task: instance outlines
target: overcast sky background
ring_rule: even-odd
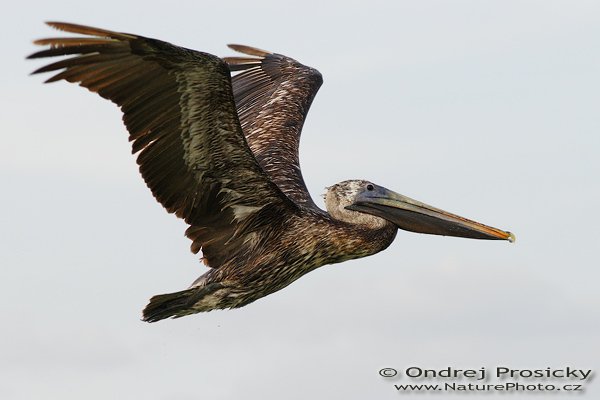
[[[405,396],[394,391],[393,383],[411,383],[405,379],[383,379],[377,373],[381,367],[474,368],[504,366],[533,369],[570,367],[600,370],[599,218],[600,192],[600,3],[593,1],[443,1],[293,2],[269,1],[123,2],[111,0],[93,3],[61,1],[15,3],[2,22],[0,186],[0,314],[0,399],[325,399],[394,399]],[[44,62],[25,61],[33,39],[61,35],[42,24],[47,20],[61,20],[145,35],[218,55],[231,55],[225,43],[243,43],[289,55],[320,70],[325,80],[302,133],[301,159],[304,176],[314,199],[321,205],[324,187],[345,179],[364,178],[443,209],[517,233],[517,244],[419,235],[401,231],[389,249],[373,257],[321,268],[279,292],[239,310],[213,312],[149,325],[138,320],[150,296],[183,289],[204,271],[183,233],[186,226],[156,203],[138,174],[117,107],[73,84],[41,85],[45,77],[27,75]],[[585,398],[597,398],[600,392],[598,379],[589,384]],[[511,394],[513,400],[532,395]]]

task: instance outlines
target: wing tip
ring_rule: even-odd
[[[83,25],[65,22],[55,21],[45,21],[45,24],[55,29],[66,32],[73,33],[77,33],[94,36],[103,37],[107,37],[115,39],[124,40],[130,40],[138,38],[138,36],[133,35],[125,33],[117,32],[90,26]]]
[[[274,53],[264,50],[249,46],[237,44],[227,44],[228,47],[233,50],[251,57],[241,57],[239,56],[223,57],[223,59],[228,65],[231,71],[241,71],[260,66],[265,58],[274,54]]]
[[[227,44],[227,47],[237,52],[243,53],[244,54],[263,58],[274,53],[268,51],[253,47],[245,45],[235,44]]]

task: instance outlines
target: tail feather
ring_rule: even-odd
[[[213,283],[203,287],[197,287],[173,293],[157,295],[152,297],[149,303],[143,311],[143,321],[150,322],[154,322],[171,317],[176,318],[203,311],[209,311],[215,307],[198,307],[198,303],[206,296],[223,287],[220,283]]]

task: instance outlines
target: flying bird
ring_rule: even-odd
[[[189,225],[185,233],[192,241],[191,252],[203,254],[201,259],[210,269],[184,290],[152,297],[143,312],[143,320],[150,322],[218,309],[237,308],[282,289],[303,275],[321,266],[372,255],[387,248],[395,238],[398,229],[422,233],[481,239],[514,240],[513,234],[441,210],[399,194],[366,180],[347,180],[327,188],[324,211],[314,203],[305,185],[299,165],[299,140],[305,118],[312,102],[323,81],[320,72],[283,55],[241,45],[228,45],[245,56],[222,58],[150,38],[68,23],[47,22],[53,28],[82,36],[39,39],[35,44],[49,47],[33,54],[29,58],[69,56],[38,69],[34,73],[55,72],[46,82],[64,80],[76,83],[120,106],[141,175],[157,201]]]

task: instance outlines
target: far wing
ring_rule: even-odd
[[[253,57],[224,57],[232,71],[243,71],[232,77],[233,91],[240,122],[248,143],[261,167],[286,195],[297,204],[309,207],[317,208],[308,192],[301,173],[299,161],[299,144],[302,127],[311,104],[323,81],[319,72],[285,56],[242,45],[228,45],[232,49]]]
[[[178,47],[155,39],[66,23],[49,23],[53,28],[86,35],[82,37],[41,39],[35,43],[51,47],[34,54],[29,58],[51,57],[66,55],[73,56],[38,69],[35,73],[61,71],[46,82],[62,80],[78,83],[120,106],[134,152],[143,178],[155,197],[170,213],[174,213],[192,226],[185,233],[193,240],[192,249],[196,254],[201,248],[207,265],[217,268],[251,242],[252,233],[265,228],[266,223],[275,224],[298,209],[268,177],[257,163],[245,140],[237,117],[228,67],[219,57]]]

